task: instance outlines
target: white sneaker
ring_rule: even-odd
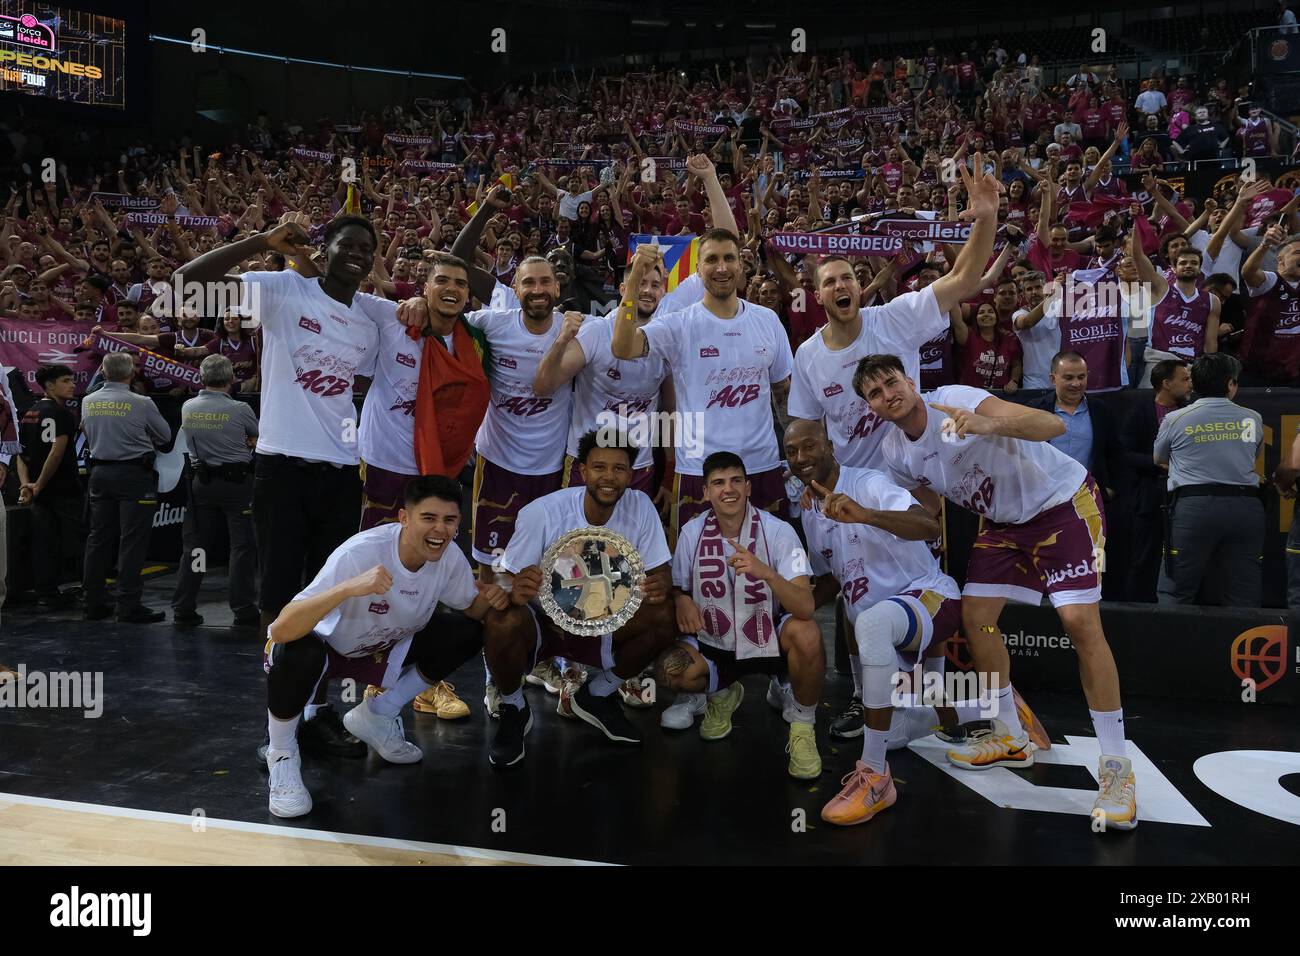
[[[1099,794],[1094,804],[1092,814],[1094,821],[1103,820],[1100,830],[1109,829],[1133,830],[1138,824],[1136,804],[1136,783],[1131,761],[1127,758],[1102,754],[1100,758],[1099,769]]]
[[[312,799],[301,778],[301,756],[299,751],[268,750],[266,759],[270,776],[270,788],[269,809],[272,815],[282,818],[293,818],[307,815],[312,810]]]
[[[525,675],[525,681],[530,685],[543,687],[547,693],[554,695],[559,694],[563,685],[563,678],[554,658],[538,662],[529,674]]]
[[[695,718],[705,713],[707,705],[706,695],[702,693],[679,693],[674,704],[664,710],[661,715],[660,722],[662,728],[677,730],[685,730],[693,726]]]
[[[352,709],[343,718],[344,727],[352,734],[369,745],[386,761],[398,764],[410,764],[420,761],[423,755],[420,748],[406,739],[400,715],[389,718],[376,714],[371,708],[371,700],[364,701]]]
[[[770,706],[782,712],[782,716],[788,723],[790,722],[789,709],[793,699],[791,689],[782,684],[778,678],[774,676],[770,679],[766,699]]]
[[[497,687],[494,683],[487,683],[485,687],[484,704],[489,716],[494,719],[499,719],[500,715],[501,700],[501,696]]]

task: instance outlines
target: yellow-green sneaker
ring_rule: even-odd
[[[805,780],[815,779],[822,774],[822,762],[818,751],[813,723],[792,722],[789,727],[789,736],[786,750],[790,757],[788,767],[789,774],[795,778]]]
[[[732,716],[744,697],[743,685],[738,681],[725,689],[708,696],[705,714],[700,727],[700,736],[706,740],[719,740],[728,736],[732,729]]]

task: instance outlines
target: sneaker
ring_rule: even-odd
[[[975,738],[994,731],[994,721],[989,719],[978,719],[949,727],[940,726],[933,728],[934,735],[945,742],[957,745],[965,745]]]
[[[185,612],[173,610],[173,623],[179,626],[198,626],[203,624],[204,620],[203,616],[194,611]]]
[[[572,695],[584,684],[588,677],[588,673],[583,669],[575,667],[570,667],[565,669],[562,675],[562,686],[558,696],[556,710],[557,714],[568,719],[578,719],[572,708]]]
[[[1093,805],[1092,818],[1104,820],[1101,830],[1109,829],[1132,830],[1138,825],[1136,807],[1136,784],[1131,762],[1128,758],[1102,755],[1100,759],[1098,776],[1100,781],[1099,795]]]
[[[787,714],[788,707],[792,699],[792,692],[774,675],[769,682],[766,697],[767,703],[773,708],[781,712],[783,717],[789,722]]]
[[[342,721],[345,728],[359,739],[366,742],[387,762],[399,764],[409,764],[421,761],[423,754],[419,747],[406,739],[400,715],[388,718],[374,712],[368,700],[364,701],[347,712]]]
[[[1011,737],[1005,725],[995,719],[992,731],[979,733],[972,737],[968,744],[947,751],[946,755],[949,762],[960,769],[980,771],[998,767],[1021,769],[1031,767],[1034,762],[1034,746],[1027,735]]]
[[[247,627],[260,626],[261,620],[260,612],[255,609],[250,612],[243,612],[235,614],[231,627]]]
[[[1019,719],[1023,728],[1037,749],[1045,751],[1051,749],[1051,740],[1045,728],[1018,692],[1013,688],[1013,697]]]
[[[694,723],[695,717],[705,714],[707,707],[707,701],[705,693],[678,693],[675,702],[661,713],[660,722],[662,728],[674,730],[682,730],[689,729]]]
[[[413,701],[412,705],[415,712],[435,714],[439,719],[450,720],[459,719],[469,716],[471,710],[466,703],[456,695],[454,686],[446,681],[441,681],[419,694]]]
[[[553,659],[548,659],[538,663],[525,678],[526,682],[534,686],[542,686],[549,694],[558,694],[562,687],[562,676]]]
[[[789,755],[788,772],[794,778],[804,780],[815,779],[821,775],[822,765],[816,742],[814,726],[810,723],[792,722],[789,727],[788,741],[786,751]]]
[[[744,692],[743,685],[738,681],[727,688],[708,696],[705,714],[700,727],[700,736],[706,740],[720,740],[729,735],[732,729],[732,716],[743,699]]]
[[[619,688],[618,692],[623,701],[627,706],[639,709],[650,708],[654,702],[653,683],[638,676],[627,679]]]
[[[318,709],[313,719],[300,721],[298,733],[300,747],[309,754],[320,756],[340,756],[358,759],[365,758],[367,751],[366,744],[355,737],[346,729],[339,715],[331,706],[327,705]]]
[[[854,696],[845,710],[831,722],[829,731],[832,737],[843,739],[857,738],[863,736],[865,725],[865,712],[863,703],[860,698]]]
[[[520,762],[525,756],[524,739],[532,729],[532,717],[531,710],[527,704],[521,709],[510,704],[500,703],[499,725],[491,743],[489,753],[490,763],[496,767],[508,767]]]
[[[570,696],[570,705],[574,715],[598,729],[611,741],[635,744],[641,743],[641,736],[624,714],[621,703],[617,694],[600,697],[594,695],[586,683]]]
[[[270,779],[269,811],[272,815],[282,818],[293,818],[306,815],[312,808],[312,799],[301,778],[301,756],[299,751],[268,750],[266,758]]]
[[[494,683],[488,682],[485,687],[484,706],[489,716],[493,719],[499,719],[500,715],[501,701],[501,696],[497,687]]]
[[[888,763],[883,774],[874,771],[858,759],[855,769],[842,778],[843,789],[825,805],[820,815],[824,822],[844,826],[868,822],[878,813],[896,802],[897,796]]]

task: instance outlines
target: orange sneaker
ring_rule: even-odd
[[[456,695],[453,685],[446,681],[441,681],[419,694],[413,701],[414,711],[421,713],[431,713],[444,720],[460,719],[469,715],[470,711],[468,705]]]
[[[823,821],[837,825],[845,826],[869,822],[877,813],[895,804],[897,797],[888,763],[883,774],[874,771],[858,759],[855,769],[842,779],[843,789],[825,805],[821,813]]]
[[[1013,738],[1001,721],[993,720],[991,731],[976,732],[965,744],[946,751],[946,758],[953,765],[963,770],[981,771],[997,767],[1020,769],[1031,767],[1034,762],[1035,745],[1031,742],[1027,734]]]
[[[1045,728],[1018,692],[1013,688],[1013,697],[1019,719],[1023,728],[1037,749],[1044,751],[1051,749],[1051,740]]]

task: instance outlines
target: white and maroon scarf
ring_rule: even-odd
[[[694,561],[692,592],[701,611],[704,627],[701,639],[712,646],[733,652],[737,659],[778,656],[779,650],[774,621],[775,600],[767,583],[746,576],[743,580],[734,580],[729,572],[722,533],[715,513],[710,509],[706,514]],[[737,541],[761,561],[769,563],[767,542],[758,510],[749,504],[742,527],[743,536]]]

